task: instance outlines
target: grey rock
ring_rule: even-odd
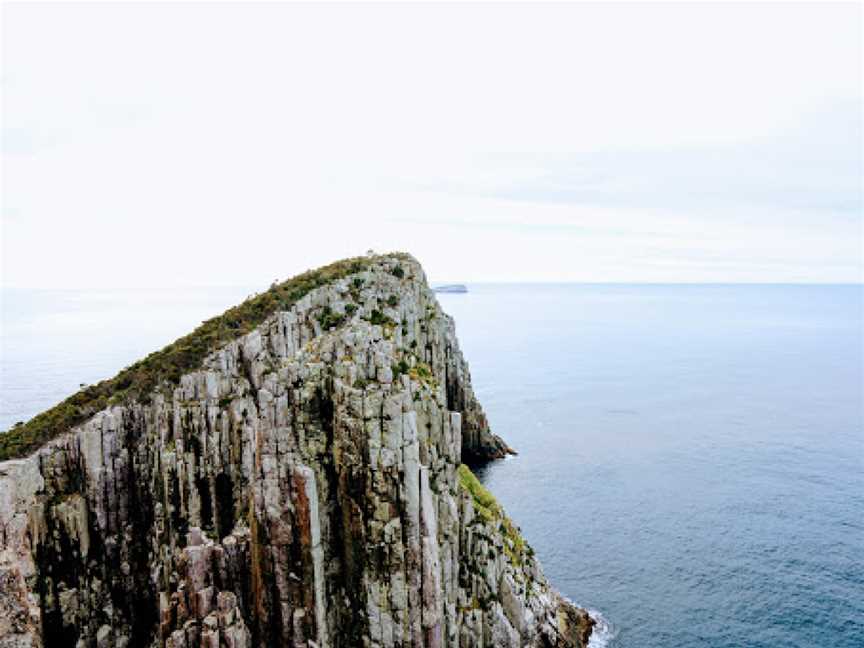
[[[383,256],[371,269],[314,289],[287,311],[274,313],[253,331],[215,351],[169,391],[155,391],[148,400],[109,407],[24,459],[0,463],[0,648],[41,647],[48,637],[63,637],[68,645],[107,647],[244,648],[255,646],[386,647],[529,646],[584,647],[593,621],[550,587],[532,553],[501,510],[480,509],[457,470],[463,460],[488,460],[513,452],[490,428],[474,393],[451,318],[442,312],[416,261]],[[340,325],[324,332],[319,315],[327,308],[346,317]],[[374,309],[384,313],[386,324],[368,322]]]

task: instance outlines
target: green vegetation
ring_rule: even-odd
[[[398,297],[396,295],[390,294],[392,295],[389,295],[386,302],[388,306],[392,307],[396,307],[398,305],[399,301]]]
[[[361,292],[360,292],[364,285],[364,280],[360,277],[355,277],[351,283],[350,290],[352,297],[355,301],[360,301]]]
[[[475,509],[487,522],[492,522],[496,519],[501,516],[501,508],[494,496],[482,485],[470,469],[464,464],[460,464],[457,470],[457,476],[459,485],[471,495]]]
[[[515,565],[520,565],[522,561],[522,555],[524,551],[533,552],[522,537],[519,530],[505,514],[495,498],[479,481],[470,469],[461,463],[457,470],[457,479],[460,486],[470,494],[476,512],[488,523],[498,523],[499,530],[504,537],[504,549],[511,563]]]
[[[423,362],[419,362],[408,371],[410,377],[414,380],[430,386],[435,386],[436,382],[434,375],[429,365]]]
[[[389,317],[385,315],[380,311],[376,309],[373,309],[370,316],[368,320],[372,325],[395,326],[395,322]]]
[[[346,319],[346,315],[333,312],[329,306],[325,306],[320,314],[318,315],[317,319],[321,325],[323,330],[327,331],[337,327],[344,323]]]
[[[303,273],[250,298],[220,315],[204,322],[195,331],[123,370],[115,377],[84,388],[54,407],[0,435],[0,461],[24,456],[110,405],[132,400],[148,403],[152,391],[163,386],[171,387],[178,384],[182,375],[198,368],[209,353],[253,330],[274,312],[287,309],[312,290],[342,278],[365,270],[385,258],[408,259],[407,255],[398,253],[377,256],[351,258]],[[392,272],[404,275],[401,266],[397,265]],[[351,282],[355,286],[362,286],[362,277]]]
[[[400,375],[409,373],[409,366],[407,362],[402,358],[398,363],[393,364],[391,367],[393,375],[393,379],[396,380]]]
[[[403,269],[400,265],[396,265],[391,271],[394,276],[400,279],[404,277],[405,274]]]
[[[364,389],[369,385],[369,381],[366,379],[361,377],[356,379],[354,384],[354,388],[359,389]]]

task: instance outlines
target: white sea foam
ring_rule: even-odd
[[[608,648],[611,644],[611,642],[615,635],[614,627],[605,619],[599,611],[592,609],[588,609],[588,613],[596,622],[589,640],[588,648]]]

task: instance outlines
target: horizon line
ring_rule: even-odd
[[[637,281],[609,281],[599,280],[593,281],[571,280],[475,280],[477,281],[427,279],[430,288],[449,285],[573,285],[636,285],[651,286],[718,285],[733,286],[737,285],[766,286],[857,286],[864,287],[864,280],[860,281]],[[131,292],[138,291],[158,291],[208,289],[255,289],[254,284],[183,284],[171,286],[160,285],[122,286],[107,285],[82,287],[16,286],[0,286],[0,291],[79,292],[94,292],[127,290]],[[269,286],[261,288],[258,292],[265,292]]]

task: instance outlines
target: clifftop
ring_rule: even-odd
[[[404,254],[346,260],[285,282],[208,322],[192,334],[12,431],[5,456],[22,454],[43,443],[31,456],[0,464],[0,646],[195,647],[293,646],[346,647],[446,646],[583,647],[593,621],[551,588],[519,530],[462,463],[504,456],[510,448],[491,432],[474,393],[451,318],[442,312],[416,260]]]
[[[204,322],[191,333],[123,370],[114,377],[86,387],[62,402],[25,423],[0,434],[0,460],[22,457],[106,407],[132,399],[147,399],[155,388],[170,389],[177,385],[182,375],[200,367],[206,356],[221,346],[248,333],[277,311],[289,309],[312,290],[352,274],[357,274],[389,259],[392,272],[400,273],[401,263],[416,263],[412,256],[402,253],[393,253],[385,255],[349,258],[301,274],[277,284],[219,315]]]

